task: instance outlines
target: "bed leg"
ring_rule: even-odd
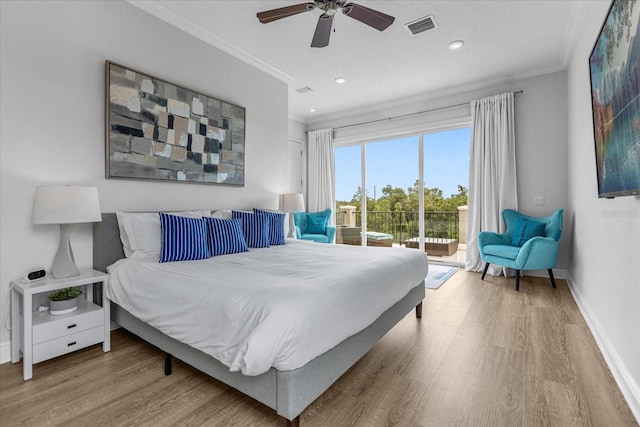
[[[422,308],[423,304],[421,301],[415,308],[416,314],[416,318],[422,318]]]
[[[285,427],[299,427],[300,425],[300,416],[298,416],[292,420],[284,419],[285,421]]]
[[[172,355],[169,353],[165,353],[165,376],[168,376],[172,374]]]

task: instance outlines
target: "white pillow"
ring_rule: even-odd
[[[120,235],[125,255],[127,258],[131,257],[136,253],[143,253],[156,258],[160,258],[161,246],[161,230],[159,214],[157,212],[147,213],[138,213],[116,212],[118,222],[120,230]],[[173,212],[174,215],[199,218],[210,214],[210,210],[194,211]]]
[[[223,209],[224,210],[219,210],[212,212],[211,216],[215,218],[224,219],[232,219],[232,212],[231,210]]]

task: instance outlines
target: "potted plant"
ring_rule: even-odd
[[[72,287],[56,291],[55,291],[49,295],[49,311],[51,315],[60,315],[70,313],[74,311],[78,308],[78,298],[83,292],[80,287]]]

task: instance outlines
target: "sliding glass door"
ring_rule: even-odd
[[[467,222],[467,198],[469,183],[469,170],[471,131],[469,127],[428,133],[423,134],[424,158],[423,162],[424,180],[424,248],[431,259],[438,260],[454,264],[464,265],[465,257]]]
[[[366,154],[365,158],[367,198],[366,218],[366,246],[391,247],[394,243],[402,245],[407,235],[408,229],[418,223],[411,213],[418,209],[417,198],[409,196],[413,187],[417,185],[419,176],[418,147],[418,135],[395,139],[369,142],[365,146]]]
[[[361,166],[362,162],[362,144],[343,147],[335,148],[334,153],[335,166],[336,198],[336,207],[335,211],[336,219],[336,244],[342,244],[361,245],[361,221],[360,214],[362,211],[362,181],[363,179]]]
[[[465,127],[442,131],[427,132],[391,139],[371,141],[362,141],[354,145],[335,148],[336,182],[336,223],[338,227],[336,243],[382,247],[403,246],[426,250],[430,257],[452,262],[465,262],[457,252],[464,247],[464,237],[466,233],[466,211],[470,146],[470,128]]]

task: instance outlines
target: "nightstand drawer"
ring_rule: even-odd
[[[102,342],[104,339],[104,328],[101,326],[72,334],[68,335],[61,338],[44,342],[33,346],[33,363],[37,363],[95,344]]]
[[[87,301],[83,300],[76,311],[65,315],[57,316],[53,316],[46,312],[40,313],[34,316],[33,333],[33,342],[34,346],[47,341],[53,340],[89,329],[104,325],[104,311],[101,307]],[[46,321],[40,322],[41,318]]]

